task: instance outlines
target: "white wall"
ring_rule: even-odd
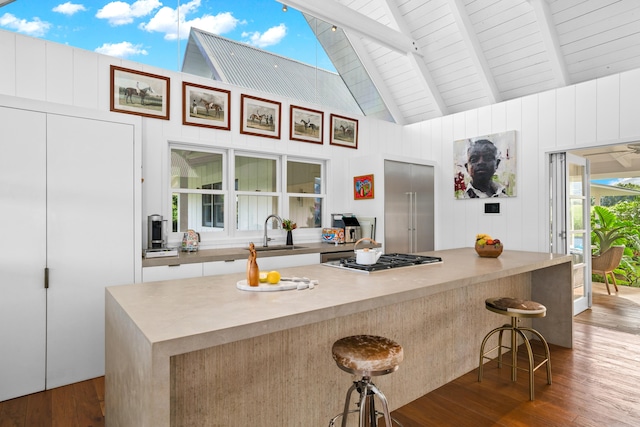
[[[151,67],[0,30],[0,94],[92,109],[109,111],[109,68],[111,64],[171,77],[171,117],[169,121],[142,117],[142,214],[140,219],[144,231],[147,215],[157,213],[170,216],[168,177],[168,143],[173,141],[241,150],[262,151],[296,156],[331,159],[328,171],[328,189],[332,196],[325,210],[325,222],[328,226],[330,212],[353,212],[357,215],[382,217],[382,159],[411,160],[436,166],[436,226],[435,247],[441,249],[473,245],[475,234],[482,232],[492,234],[504,241],[507,248],[548,251],[549,220],[547,152],[640,140],[640,69],[621,74],[403,127],[380,121],[346,114],[359,120],[359,150],[330,146],[328,140],[329,113],[345,114],[316,105],[301,105],[325,111],[325,145],[289,141],[289,105],[297,101],[248,90],[189,75]],[[483,200],[455,200],[453,196],[453,140],[507,131],[517,130],[518,183],[517,197],[501,200],[501,215],[484,215]],[[181,125],[181,86],[182,80],[232,90],[231,132]],[[249,94],[282,102],[281,140],[239,134],[240,93]],[[374,173],[376,186],[374,200],[354,201],[352,190],[353,176]],[[228,246],[234,242],[219,242]]]

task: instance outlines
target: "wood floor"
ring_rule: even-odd
[[[550,386],[546,384],[544,368],[536,372],[536,401],[528,401],[528,381],[525,375],[520,375],[516,383],[511,382],[508,368],[499,369],[492,363],[486,365],[483,382],[478,382],[475,370],[393,412],[393,416],[406,427],[446,426],[468,427],[502,426],[521,427],[578,427],[635,427],[640,425],[640,400],[637,395],[640,382],[640,289],[621,287],[618,295],[607,295],[604,285],[594,283],[594,307],[575,318],[574,350],[551,346],[553,382]],[[0,427],[104,427],[104,377],[98,378],[11,400],[0,402]]]

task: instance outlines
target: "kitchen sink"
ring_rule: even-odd
[[[307,247],[295,245],[274,245],[272,246],[265,247],[261,246],[255,246],[255,250],[258,252],[265,251],[286,250],[303,249]]]

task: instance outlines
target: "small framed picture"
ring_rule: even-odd
[[[354,177],[354,200],[367,199],[374,199],[374,177],[373,173],[368,175],[358,176]]]
[[[110,70],[110,86],[111,92],[110,107],[111,111],[169,120],[170,112],[170,78],[111,65]]]
[[[271,138],[280,139],[281,117],[281,103],[243,94],[241,96],[241,124],[240,133]]]
[[[331,113],[330,118],[331,127],[330,132],[330,144],[342,146],[357,149],[358,145],[358,120],[332,114]]]
[[[226,130],[230,130],[230,90],[219,89],[191,83],[183,82],[182,89],[183,101],[182,112],[184,125],[198,126]]]
[[[319,144],[323,144],[323,127],[324,113],[321,111],[313,110],[291,105],[290,108],[290,140],[309,142]]]

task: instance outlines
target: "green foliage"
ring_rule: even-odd
[[[597,253],[605,253],[611,246],[618,245],[624,245],[625,249],[623,257],[619,266],[614,273],[619,276],[622,276],[623,280],[632,285],[638,282],[639,278],[637,270],[637,258],[640,253],[640,227],[637,221],[625,219],[619,217],[632,218],[629,212],[635,209],[631,206],[616,206],[620,212],[623,212],[620,216],[616,213],[617,209],[600,206],[596,206],[592,208],[591,222],[592,232],[592,244],[597,246]],[[629,202],[623,202],[618,205],[622,205]]]
[[[592,243],[596,245],[599,253],[603,253],[615,244],[625,244],[620,240],[623,240],[626,234],[626,228],[634,224],[629,225],[620,221],[616,215],[608,208],[600,206],[595,206],[592,210],[591,227],[592,225]]]

